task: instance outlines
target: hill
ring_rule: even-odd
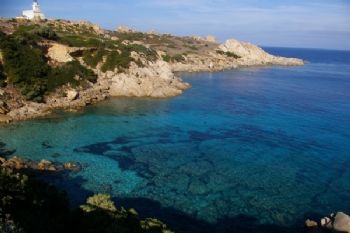
[[[179,37],[168,34],[161,34],[153,32],[147,33],[139,32],[123,27],[115,31],[105,30],[94,24],[87,22],[73,22],[65,20],[47,20],[37,23],[25,20],[1,19],[0,27],[0,122],[6,122],[44,116],[56,108],[75,109],[100,101],[111,96],[128,96],[161,98],[179,95],[191,86],[173,74],[179,71],[193,72],[200,71],[216,71],[247,66],[276,65],[302,65],[303,61],[298,59],[278,57],[270,55],[257,46],[231,39],[220,45],[211,37],[207,38],[193,37]]]

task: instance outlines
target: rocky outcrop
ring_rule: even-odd
[[[210,71],[219,71],[229,69],[233,69],[241,67],[254,66],[279,65],[293,66],[302,65],[304,64],[303,60],[294,58],[288,58],[276,56],[269,54],[259,47],[252,44],[238,41],[233,38],[218,46],[216,51],[211,51],[206,54],[201,55],[195,54],[190,54],[185,57],[187,61],[183,62],[172,63],[171,66],[172,70],[176,72],[187,72]]]
[[[342,212],[338,212],[335,214],[331,214],[330,217],[326,217],[322,219],[321,220],[321,226],[330,230],[334,232],[337,232],[350,233],[350,216],[349,216]]]
[[[190,85],[184,82],[173,74],[168,63],[159,60],[158,62],[152,63],[147,67],[141,67],[133,66],[125,73],[116,74],[111,77],[111,83],[109,93],[112,96],[126,96],[149,97],[162,98],[180,95],[184,90],[188,89]]]
[[[266,52],[258,46],[248,43],[239,41],[234,39],[230,39],[223,44],[219,46],[219,49],[224,52],[229,52],[233,53],[237,55],[242,58],[236,60],[238,64],[243,66],[262,65],[302,65],[304,64],[303,60],[294,58],[289,58],[274,56]]]
[[[60,44],[56,43],[53,43],[48,50],[48,54],[47,54],[50,59],[56,62],[63,63],[69,62],[74,60],[70,53],[76,51],[76,49]]]
[[[117,33],[118,32],[121,33],[125,33],[136,32],[135,30],[123,25],[119,26],[116,28]]]
[[[316,221],[310,220],[308,219],[305,223],[306,228],[311,232],[316,232],[314,233],[321,232],[329,232],[340,233],[338,232],[345,233],[350,233],[350,216],[342,212],[337,212],[336,214],[332,213],[330,216],[322,218],[318,224]]]
[[[46,171],[57,172],[66,170],[71,171],[77,171],[81,170],[81,165],[77,163],[69,162],[62,164],[53,163],[53,162],[46,160],[42,160],[38,162],[29,160],[26,160],[22,158],[17,156],[7,159],[0,156],[0,167],[11,169],[21,170],[22,169],[28,169],[38,171]]]

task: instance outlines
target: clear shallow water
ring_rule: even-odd
[[[306,217],[324,215],[336,210],[350,211],[350,52],[293,49],[267,48],[273,54],[300,57],[310,61],[303,67],[285,67],[253,68],[213,73],[182,74],[183,78],[192,84],[193,88],[176,98],[161,100],[126,98],[113,99],[88,108],[82,113],[61,113],[58,118],[17,123],[0,127],[0,141],[17,154],[36,160],[44,158],[60,162],[77,161],[83,165],[83,171],[76,173],[66,174],[62,177],[50,177],[51,182],[65,189],[76,202],[82,201],[91,192],[104,192],[112,194],[116,199],[117,205],[132,206],[147,216],[157,216],[175,228],[188,232],[267,232],[298,231]]]

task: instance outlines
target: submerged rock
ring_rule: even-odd
[[[69,162],[68,162],[63,165],[64,169],[73,171],[77,171],[81,170],[81,165],[77,163]]]
[[[328,216],[321,219],[319,223],[315,221],[307,219],[304,226],[309,230],[307,232],[313,233],[322,232],[346,233],[350,233],[350,216],[342,212],[338,212],[335,214],[333,213]]]
[[[70,101],[76,100],[78,98],[79,94],[79,92],[73,89],[68,90],[66,91],[67,99]]]
[[[182,94],[183,90],[189,89],[190,85],[184,82],[179,78],[175,77],[169,66],[166,62],[162,61],[158,61],[153,63],[147,67],[135,67],[131,68],[128,72],[124,73],[118,74],[113,75],[111,79],[111,85],[109,91],[110,96],[128,96],[147,97],[162,98],[176,96]]]

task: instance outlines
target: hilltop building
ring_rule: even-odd
[[[32,9],[33,10],[26,10],[22,12],[22,16],[16,18],[22,19],[37,20],[43,20],[45,19],[45,15],[42,12],[39,5],[37,0],[33,0]]]

